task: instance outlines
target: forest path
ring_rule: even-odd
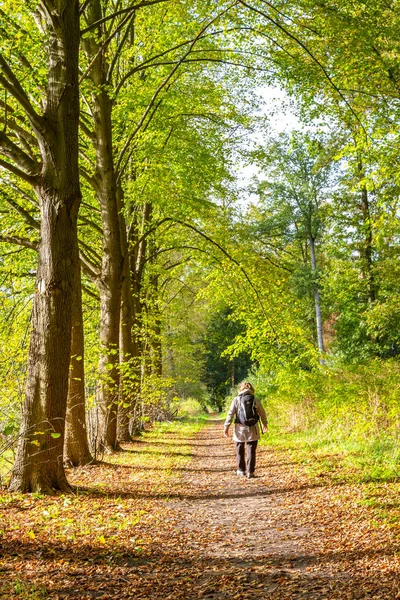
[[[395,547],[392,535],[388,530],[376,528],[371,522],[371,515],[360,504],[360,496],[355,485],[314,484],[302,468],[285,452],[279,454],[266,446],[258,446],[256,478],[250,480],[236,476],[233,444],[222,437],[223,423],[216,421],[213,426],[202,430],[193,443],[193,458],[190,471],[185,474],[181,483],[185,493],[181,500],[168,503],[171,510],[180,515],[180,526],[187,553],[196,555],[205,567],[191,598],[204,597],[211,599],[233,598],[316,599],[400,599],[400,566],[398,558],[399,546]]]
[[[4,493],[0,495],[0,598],[38,600],[42,598],[67,599],[204,600],[252,599],[297,600],[354,600],[358,599],[393,600],[400,597],[400,550],[396,530],[373,522],[374,512],[366,503],[361,484],[335,483],[330,477],[311,478],[291,453],[264,445],[258,447],[256,477],[250,480],[236,476],[233,443],[223,437],[223,420],[213,417],[194,437],[189,425],[174,423],[156,428],[100,463],[69,471],[68,477],[77,486],[75,496],[48,497]],[[388,511],[395,501],[392,490],[385,496],[388,485],[377,487],[380,504]]]

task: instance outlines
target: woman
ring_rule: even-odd
[[[238,395],[232,402],[224,426],[224,433],[225,437],[229,438],[229,428],[234,417],[236,417],[234,429],[233,440],[236,444],[237,472],[238,477],[247,475],[248,479],[254,477],[254,473],[256,461],[256,449],[260,434],[258,421],[255,425],[244,425],[238,421],[243,419],[243,407],[246,401],[251,410],[253,404],[261,420],[263,434],[267,431],[268,427],[266,413],[260,401],[254,397],[255,392],[253,387],[250,382],[245,381],[240,386]],[[245,445],[247,452],[247,460],[245,460]]]

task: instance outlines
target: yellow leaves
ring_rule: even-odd
[[[114,462],[80,469],[79,478],[87,477],[87,483],[77,496],[29,499],[12,497],[13,501],[1,507],[7,522],[2,542],[5,551],[0,573],[15,586],[5,591],[0,582],[0,595],[12,598],[27,590],[26,580],[38,587],[28,597],[43,597],[37,590],[46,590],[47,596],[54,596],[68,584],[68,594],[117,600],[133,597],[137,600],[184,600],[191,598],[279,599],[308,598],[347,600],[364,596],[381,600],[396,598],[399,567],[398,558],[390,544],[391,534],[383,527],[372,530],[370,518],[376,507],[368,505],[360,508],[356,502],[362,493],[369,493],[372,501],[391,511],[398,510],[398,483],[379,484],[374,488],[349,484],[337,487],[321,481],[316,486],[299,461],[299,446],[292,451],[261,447],[258,457],[258,476],[251,485],[232,477],[234,452],[222,453],[221,423],[201,433],[194,442],[190,439],[195,431],[174,423],[158,427],[110,459]],[[168,453],[180,452],[184,447],[196,454],[192,464],[171,471],[167,478],[164,468]],[[42,523],[42,513],[56,514],[58,509],[61,518]],[[67,523],[75,528],[76,537],[62,535]],[[91,489],[96,482],[103,483],[105,490]],[[24,527],[14,531],[11,525],[24,523]],[[129,524],[126,530],[117,528],[120,522]],[[309,460],[316,463],[318,457],[310,454]],[[34,542],[21,544],[21,538]],[[138,479],[133,481],[132,470]],[[166,501],[168,492],[173,497]]]
[[[58,519],[60,514],[59,507],[55,504],[56,505],[51,505],[49,508],[42,511],[42,515],[43,519],[47,520],[50,519]]]

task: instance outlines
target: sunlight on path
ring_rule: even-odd
[[[1,538],[0,575],[0,597],[9,600],[38,600],[45,597],[55,600],[124,600],[232,600],[394,600],[400,597],[399,544],[390,529],[373,524],[373,512],[359,502],[363,495],[358,484],[313,481],[288,452],[275,450],[267,445],[259,447],[256,479],[236,477],[234,445],[223,437],[223,421],[214,418],[193,437],[193,426],[182,423],[160,424],[104,461],[71,471],[68,476],[77,486],[75,496],[47,497],[4,493],[0,499]]]
[[[193,459],[187,471],[183,473],[181,484],[183,490],[181,499],[168,502],[168,507],[173,514],[179,515],[177,522],[187,554],[196,556],[204,566],[204,572],[196,582],[196,591],[190,598],[204,596],[209,599],[234,598],[316,599],[321,600],[370,598],[391,600],[400,597],[397,580],[398,564],[391,562],[393,550],[385,545],[388,540],[378,538],[375,533],[376,552],[372,553],[368,536],[368,524],[359,521],[349,526],[348,521],[355,518],[354,514],[343,514],[337,500],[338,490],[312,484],[291,459],[276,459],[273,451],[259,446],[256,479],[249,480],[236,476],[233,444],[222,437],[223,422],[216,420],[211,426],[201,431],[193,444]],[[232,587],[226,587],[226,579],[235,583]]]
[[[207,555],[225,558],[235,557],[244,559],[273,553],[280,555],[296,557],[301,551],[301,542],[308,530],[299,527],[289,530],[286,525],[293,512],[301,506],[301,497],[297,508],[293,503],[289,510],[282,500],[279,490],[275,490],[275,485],[267,466],[267,451],[263,448],[259,448],[258,455],[257,478],[250,480],[236,476],[233,444],[221,438],[221,423],[217,423],[213,428],[204,430],[197,436],[197,440],[202,442],[193,459],[192,472],[184,476],[184,485],[188,496],[179,504],[171,504],[171,508],[183,509],[185,517],[182,527],[191,540],[197,534],[209,533],[209,540],[195,541],[189,542]]]

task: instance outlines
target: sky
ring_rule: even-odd
[[[273,136],[283,132],[289,132],[294,129],[298,129],[302,128],[302,124],[296,114],[293,106],[290,106],[290,99],[284,90],[278,87],[270,86],[266,86],[256,90],[262,100],[262,111],[259,116],[263,121],[267,118],[269,122],[270,134]],[[263,178],[256,165],[247,165],[239,164],[238,169],[238,184],[240,188],[245,188],[250,184],[252,179],[255,175]],[[256,199],[254,195],[247,193],[242,193],[241,204],[244,208],[251,202],[255,203]],[[260,128],[260,132],[255,132],[251,137],[254,141],[262,142],[262,133]]]

